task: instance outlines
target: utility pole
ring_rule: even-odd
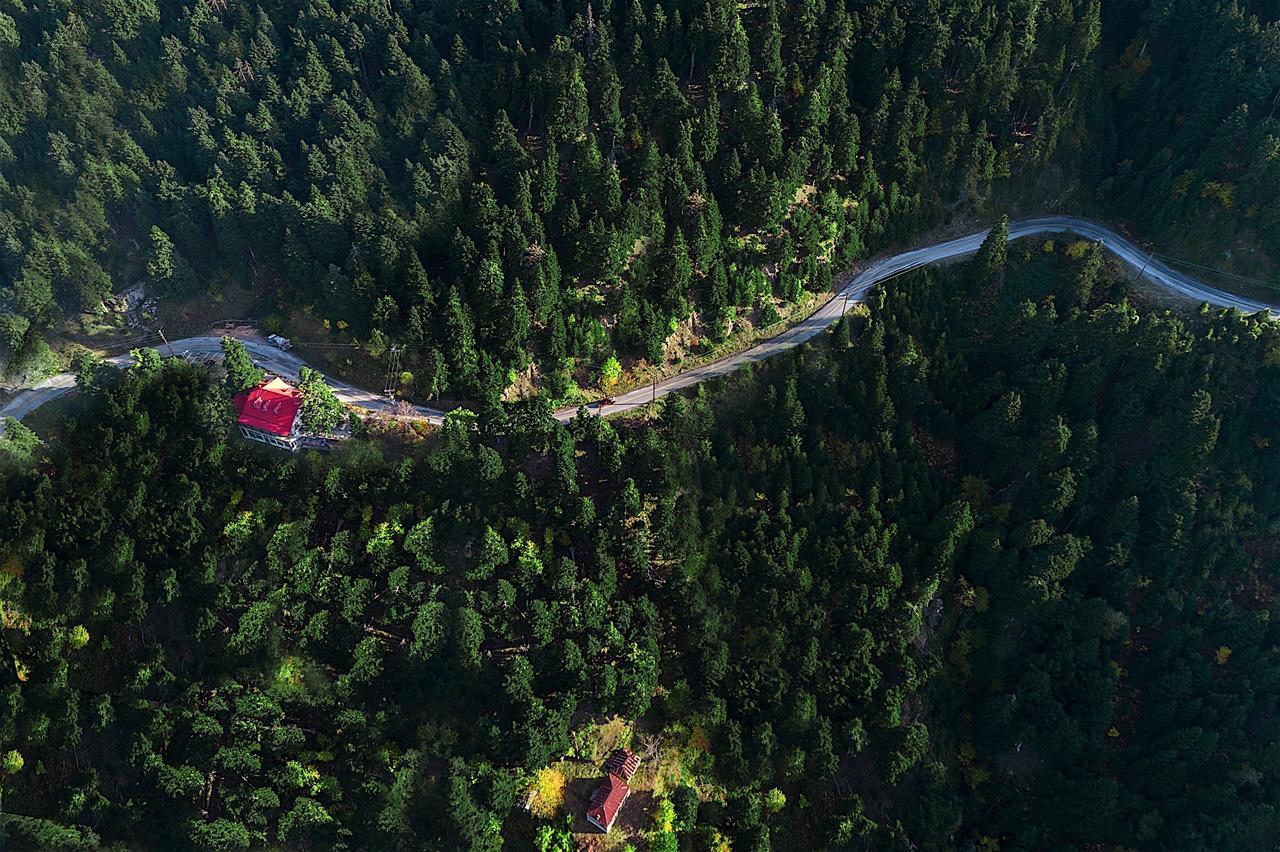
[[[1144,262],[1140,270],[1138,278],[1141,282],[1146,269],[1154,255],[1154,251],[1153,249]]]
[[[395,399],[395,391],[399,362],[399,346],[393,343],[389,348],[388,353],[388,369],[386,383],[384,387],[384,394],[393,403]]]
[[[164,333],[162,326],[157,325],[158,331],[166,348],[168,349],[170,357],[176,357],[171,346],[167,340]]]

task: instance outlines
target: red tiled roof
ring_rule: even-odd
[[[626,783],[619,777],[611,773],[606,776],[604,783],[595,792],[591,800],[587,813],[588,818],[608,831],[617,815],[620,808],[630,791]]]
[[[639,757],[627,749],[623,748],[617,750],[605,761],[603,768],[607,773],[618,776],[628,783],[638,769]]]
[[[281,379],[275,377],[253,389],[241,392],[235,396],[238,423],[281,437],[288,437],[302,402],[302,392]]]

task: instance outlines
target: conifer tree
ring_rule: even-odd
[[[226,386],[232,394],[257,386],[262,380],[264,371],[254,366],[243,343],[236,339],[224,335],[221,340]]]

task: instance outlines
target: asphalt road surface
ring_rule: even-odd
[[[652,385],[617,395],[613,405],[590,407],[591,413],[608,416],[648,403],[653,399],[712,378],[725,376],[746,364],[762,361],[811,339],[832,325],[876,284],[927,265],[976,254],[988,232],[977,233],[876,260],[856,274],[827,302],[806,319],[784,332],[751,348],[658,382],[656,388]],[[1009,235],[1010,241],[1033,236],[1069,234],[1101,241],[1104,248],[1129,266],[1141,271],[1144,278],[1157,285],[1191,299],[1223,307],[1234,307],[1247,314],[1265,310],[1275,317],[1280,311],[1276,306],[1250,300],[1218,290],[1171,268],[1108,228],[1079,218],[1056,216],[1010,222]],[[568,420],[576,414],[576,409],[556,412],[557,419]]]
[[[988,231],[981,232],[875,260],[850,278],[831,299],[797,325],[750,348],[702,366],[616,396],[613,404],[588,406],[590,414],[605,416],[625,412],[650,401],[709,379],[724,376],[747,364],[759,362],[806,342],[827,329],[875,285],[900,274],[925,266],[977,253]],[[1214,288],[1169,267],[1109,228],[1075,217],[1055,216],[1022,220],[1009,224],[1009,240],[1035,236],[1072,234],[1102,242],[1103,248],[1139,272],[1150,282],[1189,299],[1238,310],[1247,314],[1263,311],[1280,316],[1280,307],[1240,297]],[[0,409],[0,416],[20,419],[39,406],[74,389],[74,375],[63,372],[18,394]],[[254,361],[265,370],[295,381],[304,359],[251,338],[243,341]],[[326,380],[343,402],[374,411],[390,412],[392,404],[386,397],[326,376]],[[220,336],[203,336],[174,341],[158,350],[165,354],[221,357]],[[409,417],[440,424],[443,412],[415,404]],[[579,408],[566,408],[554,413],[561,422],[574,418]],[[127,354],[109,360],[122,367],[132,360]]]
[[[0,417],[22,418],[36,408],[73,390],[75,386],[75,376],[70,373],[62,373],[49,378],[18,394],[0,409]],[[266,371],[297,382],[301,366],[308,366],[304,359],[259,340],[241,338],[253,362]],[[164,355],[222,358],[221,337],[212,335],[181,339],[155,348]],[[374,411],[390,411],[394,405],[383,395],[355,387],[340,380],[326,376],[326,381],[338,397],[345,402]],[[413,416],[439,423],[442,419],[442,412],[422,406],[413,405]],[[132,362],[132,357],[126,354],[108,359],[108,363],[125,367]]]

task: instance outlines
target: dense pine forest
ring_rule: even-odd
[[[1280,6],[1274,2],[1215,3],[1175,0],[1146,7],[1141,3],[1103,5],[1104,33],[1114,25],[1115,41],[1101,81],[1110,97],[1095,108],[1109,110],[1109,118],[1089,118],[1091,152],[1085,155],[1083,190],[1104,213],[1132,220],[1140,233],[1166,247],[1169,253],[1219,266],[1262,249],[1270,258],[1246,260],[1247,272],[1270,280],[1273,289],[1280,281],[1269,263],[1280,247],[1280,201],[1275,190],[1280,184],[1280,78],[1276,59],[1280,56]],[[1111,21],[1111,9],[1126,9]]]
[[[1277,9],[1274,4],[1068,0],[761,0],[488,0],[332,2],[328,0],[6,0],[0,4],[0,365],[13,379],[51,368],[47,334],[140,279],[170,302],[213,297],[204,318],[221,320],[217,300],[230,281],[261,294],[255,317],[329,340],[357,345],[368,358],[401,346],[405,394],[495,400],[532,364],[538,388],[560,399],[635,360],[661,365],[677,330],[711,343],[750,323],[764,324],[867,254],[959,216],[985,220],[993,197],[1018,200],[1031,211],[1058,203],[1132,220],[1150,239],[1175,237],[1196,257],[1211,258],[1238,237],[1263,247],[1280,242]]]
[[[0,379],[8,386],[71,366],[79,393],[35,430],[8,420],[0,431],[0,848],[570,850],[1236,850],[1280,847],[1280,634],[1270,625],[1280,537],[1280,326],[1260,316],[1164,305],[1120,278],[1089,241],[1007,239],[1005,212],[1094,215],[1182,260],[1250,275],[1254,288],[1280,283],[1280,3],[1254,0],[0,0]],[[243,347],[212,369],[143,349],[126,370],[71,352],[107,299],[141,281],[166,309],[207,322],[243,308],[266,330],[313,338],[325,367],[379,370],[407,398],[464,402],[438,429],[387,433],[360,421],[341,452],[288,454],[235,438],[231,395],[262,377]],[[893,280],[812,345],[617,418],[554,419],[555,406],[734,344],[806,308],[857,264],[896,245],[1000,222],[974,260]],[[612,833],[591,830],[583,818],[605,755],[624,745],[640,756],[634,791]],[[308,418],[336,421],[343,407],[308,369]]]
[[[591,757],[582,741],[622,719],[647,759],[646,792],[631,801],[627,841],[652,849],[825,849],[1268,848],[1280,842],[1278,726],[1280,638],[1270,621],[1280,519],[1280,329],[1263,319],[1207,311],[1187,317],[1133,305],[1091,244],[1005,243],[998,232],[973,262],[897,281],[820,344],[666,402],[656,420],[554,422],[544,401],[509,406],[495,419],[455,413],[432,443],[417,448],[359,440],[344,455],[289,454],[228,439],[227,390],[200,368],[151,356],[126,371],[86,367],[80,407],[49,446],[14,422],[0,441],[0,611],[6,660],[0,702],[1,831],[14,848],[63,848],[115,843],[152,848],[570,849],[580,777],[553,779]],[[564,797],[546,817],[521,809],[530,788]]]

